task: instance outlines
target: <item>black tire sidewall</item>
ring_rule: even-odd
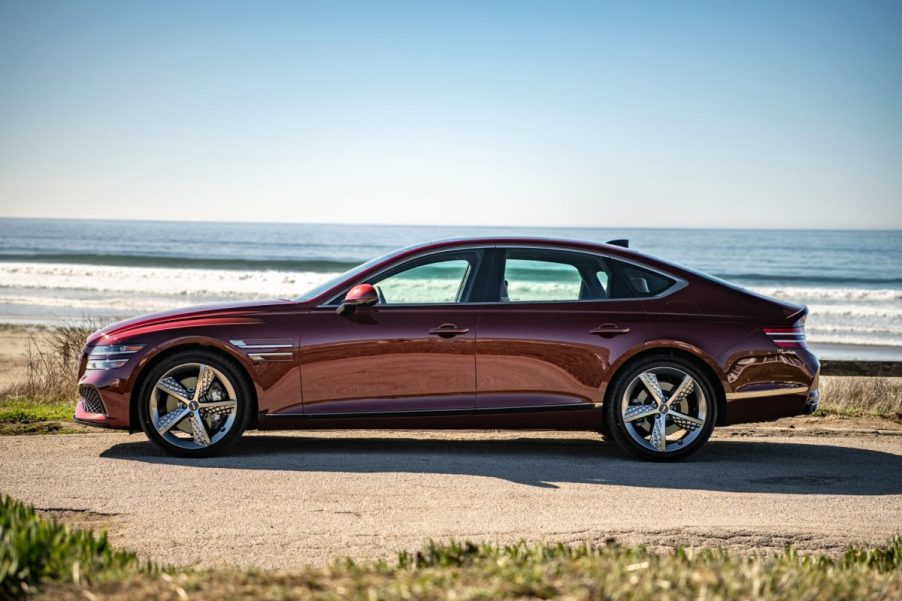
[[[204,350],[185,350],[167,357],[152,366],[140,386],[137,397],[138,409],[137,414],[142,429],[149,439],[160,448],[170,454],[183,457],[204,457],[223,453],[240,438],[248,423],[251,409],[251,392],[243,370],[231,360],[214,351]],[[187,363],[205,363],[225,374],[235,388],[238,399],[237,416],[231,430],[220,440],[206,447],[198,449],[185,449],[171,444],[156,431],[151,419],[149,409],[149,397],[157,381],[170,369]]]
[[[617,374],[611,384],[605,408],[605,420],[609,425],[609,431],[620,447],[643,459],[654,461],[675,461],[685,458],[699,450],[709,439],[717,421],[717,397],[709,377],[693,363],[679,357],[656,356],[640,360],[627,366]],[[691,375],[702,388],[708,403],[707,412],[708,418],[699,436],[691,443],[678,450],[664,453],[654,451],[635,442],[626,430],[620,407],[622,397],[629,383],[640,374],[654,367],[671,367],[679,369]]]

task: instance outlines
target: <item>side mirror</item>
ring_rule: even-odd
[[[336,311],[339,315],[346,312],[355,310],[361,307],[366,307],[374,305],[378,302],[378,294],[375,288],[371,284],[365,283],[353,287],[347,293],[341,304]]]

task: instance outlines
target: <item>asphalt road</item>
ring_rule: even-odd
[[[50,436],[0,437],[0,490],[73,524],[107,527],[115,544],[135,550],[143,557],[173,564],[232,565],[287,568],[328,562],[332,557],[390,558],[400,549],[415,549],[430,539],[600,541],[610,538],[657,547],[719,545],[735,548],[778,549],[790,541],[801,549],[839,550],[849,543],[879,543],[902,530],[902,436],[873,434],[802,436],[772,435],[722,431],[695,458],[679,464],[644,463],[625,456],[614,445],[589,434],[531,433],[338,432],[247,435],[230,457],[195,460],[164,457],[141,435],[108,433]]]

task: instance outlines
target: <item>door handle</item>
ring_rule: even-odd
[[[452,323],[445,323],[436,328],[429,330],[429,334],[439,336],[445,338],[450,338],[459,335],[467,334],[469,332],[469,328],[460,328]]]
[[[615,324],[607,323],[591,330],[589,334],[598,335],[605,338],[630,333],[630,327],[619,327]]]

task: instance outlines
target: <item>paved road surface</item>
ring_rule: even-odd
[[[144,557],[175,564],[236,565],[284,568],[327,562],[331,557],[389,558],[399,549],[415,549],[430,539],[600,541],[609,538],[654,546],[720,544],[735,548],[780,548],[789,541],[804,549],[838,550],[850,542],[879,543],[902,530],[902,436],[867,434],[850,435],[788,436],[723,430],[693,460],[675,465],[646,463],[627,458],[613,445],[588,434],[516,433],[338,432],[248,435],[230,457],[199,460],[177,459],[161,455],[142,435],[103,433],[60,436],[0,437],[0,490],[73,524],[108,527],[114,543],[135,550]]]

